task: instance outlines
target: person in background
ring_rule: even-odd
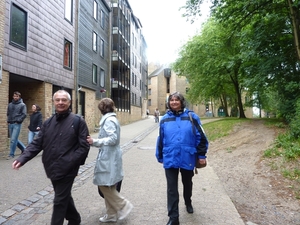
[[[42,120],[42,116],[41,109],[37,104],[33,104],[35,105],[32,105],[32,112],[33,112],[30,117],[30,123],[28,127],[29,130],[28,135],[28,144],[30,144],[34,138],[38,133],[41,128],[43,122]]]
[[[156,157],[159,163],[163,163],[163,165],[167,182],[167,205],[169,220],[167,225],[179,225],[179,211],[178,206],[179,202],[178,183],[178,176],[180,171],[183,185],[183,196],[187,212],[189,213],[193,213],[192,198],[192,188],[193,184],[192,179],[194,175],[194,169],[196,160],[199,160],[199,163],[204,164],[206,163],[206,155],[208,147],[208,141],[204,132],[201,126],[200,118],[192,111],[186,109],[186,103],[183,95],[178,92],[175,92],[168,97],[168,111],[162,118],[160,122],[159,134],[156,146]],[[195,128],[193,130],[192,118]]]
[[[159,111],[157,107],[154,112],[155,122],[156,123],[160,122],[159,121],[160,112]]]
[[[122,220],[128,216],[134,206],[117,191],[116,184],[123,180],[122,153],[120,146],[120,125],[116,117],[114,101],[109,98],[104,98],[99,102],[98,107],[102,115],[103,115],[100,121],[100,128],[98,138],[94,139],[88,135],[87,140],[91,146],[99,147],[99,151],[96,162],[94,173],[93,183],[98,186],[104,197],[106,207],[106,211],[105,215],[99,218],[99,222],[115,222],[118,220]]]
[[[84,164],[90,147],[85,138],[89,135],[87,125],[83,118],[71,113],[70,104],[71,106],[71,96],[66,90],[60,90],[54,93],[53,98],[56,113],[44,122],[37,136],[26,148],[22,155],[19,156],[12,164],[12,169],[18,169],[41,152],[43,149],[42,160],[47,177],[50,179],[54,189],[53,212],[52,211],[51,225],[64,225],[64,219],[68,220],[68,225],[79,225],[81,222],[81,217],[75,206],[71,193],[74,180],[78,173],[80,166]]]
[[[19,140],[18,140],[22,125],[23,122],[26,117],[27,110],[26,106],[21,98],[21,93],[17,91],[16,90],[13,94],[13,98],[12,102],[10,102],[7,108],[7,121],[9,130],[10,138],[10,152],[8,158],[7,156],[7,160],[12,159],[14,158],[15,154],[16,147],[18,146],[23,153],[25,145]]]

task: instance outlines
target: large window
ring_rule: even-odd
[[[94,19],[98,20],[98,3],[94,0],[94,2],[93,15]]]
[[[26,50],[27,46],[27,13],[16,5],[12,4],[11,10],[10,21],[10,44],[14,45],[24,50]]]
[[[97,52],[97,38],[98,40],[97,35],[94,31],[93,33],[93,51]]]
[[[105,86],[105,71],[102,69],[100,69],[100,86],[103,87]]]
[[[93,64],[92,73],[93,78],[92,76],[92,82],[95,84],[97,84],[97,65]]]
[[[71,24],[73,21],[73,0],[65,0],[65,19],[69,21]]]
[[[64,42],[64,60],[63,64],[65,68],[72,69],[72,43],[65,39]]]

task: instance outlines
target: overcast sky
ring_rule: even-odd
[[[153,62],[168,63],[172,62],[176,59],[179,48],[200,30],[202,23],[208,18],[209,8],[207,4],[203,6],[202,11],[203,16],[199,19],[194,24],[190,24],[190,22],[186,22],[186,19],[182,17],[184,10],[179,10],[180,7],[185,5],[186,0],[128,0],[135,16],[139,18],[143,27],[142,29],[148,46],[148,62]]]

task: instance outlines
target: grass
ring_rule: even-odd
[[[275,127],[276,128],[282,128],[279,133],[274,142],[273,146],[266,150],[265,151],[263,157],[268,158],[272,169],[279,170],[284,177],[290,180],[294,184],[290,186],[294,190],[295,198],[300,199],[300,140],[292,135],[288,127],[281,121],[276,119],[274,120],[270,120],[266,121],[266,125]]]
[[[203,125],[203,127],[207,136],[209,141],[213,141],[220,138],[224,137],[230,134],[234,127],[234,126],[239,125],[239,124],[250,120],[246,119],[232,118],[225,118],[223,119],[217,120],[213,122],[208,123]]]
[[[293,182],[293,186],[292,184],[291,187],[294,191],[296,199],[300,199],[300,139],[296,139],[290,134],[287,126],[282,120],[278,119],[263,119],[266,126],[273,128],[277,131],[277,136],[274,143],[272,147],[264,151],[263,157],[268,158],[270,168],[275,170],[279,170],[283,176]],[[220,138],[225,137],[231,133],[235,127],[244,122],[252,121],[249,119],[229,118],[226,118],[218,120],[202,125],[205,131],[209,141],[213,141]],[[229,148],[225,150],[229,153],[233,150]]]

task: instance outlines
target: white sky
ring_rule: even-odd
[[[203,22],[207,19],[209,11],[209,4],[201,5],[201,11],[203,16],[197,20],[193,25],[185,20],[187,19],[182,17],[185,9],[179,10],[180,7],[185,5],[186,0],[128,0],[135,16],[139,18],[143,27],[142,29],[148,46],[147,54],[148,56],[148,62],[172,63],[177,57],[179,48],[187,42],[189,38],[194,36],[200,29]]]

